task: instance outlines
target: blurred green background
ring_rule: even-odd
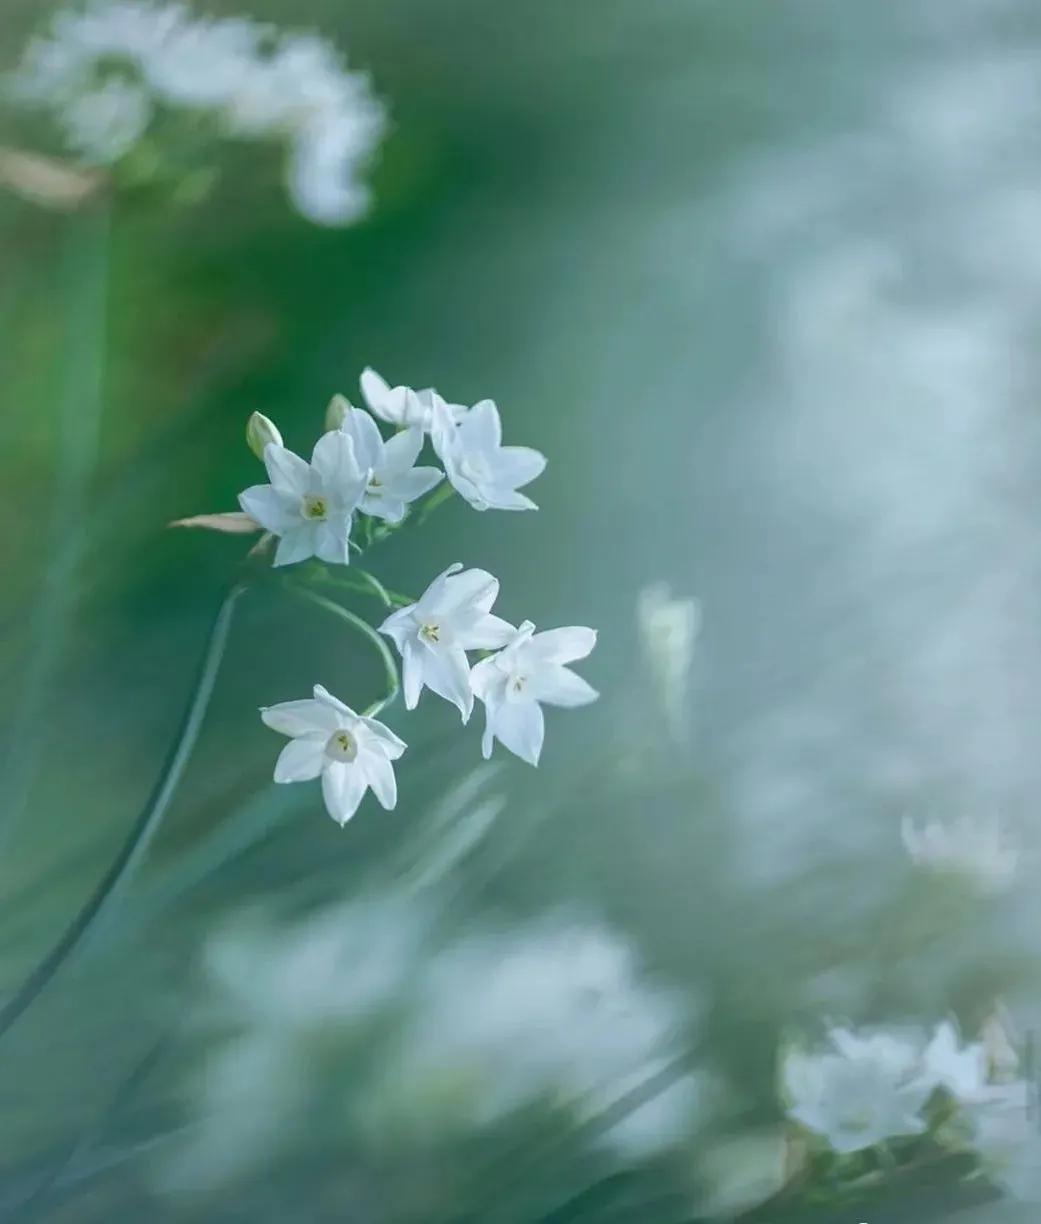
[[[112,214],[107,269],[92,268],[86,218],[47,212],[0,194],[4,749],[0,772],[0,993],[15,989],[95,886],[147,796],[175,733],[209,626],[244,545],[240,539],[165,530],[170,519],[229,508],[259,470],[241,439],[250,411],[268,413],[296,451],[309,450],[333,391],[355,397],[362,367],[461,402],[496,399],[507,437],[549,455],[533,515],[476,515],[458,500],[374,552],[372,567],[390,586],[414,593],[456,559],[497,574],[508,619],[598,626],[601,644],[583,671],[604,695],[590,710],[552,713],[538,773],[507,756],[479,775],[479,733],[438,702],[388,720],[410,741],[393,814],[367,803],[343,833],[324,816],[316,789],[270,784],[276,744],[255,710],[320,683],[364,705],[381,674],[363,642],[269,589],[243,602],[198,751],[147,861],[102,927],[0,1043],[1,1218],[64,1220],[661,1221],[701,1219],[706,1143],[778,1123],[773,1070],[779,1036],[824,1015],[930,1023],[953,1009],[970,1029],[1001,999],[1029,1026],[1037,998],[1035,867],[1041,707],[1038,383],[1041,9],[1027,0],[924,0],[878,6],[813,2],[362,0],[254,0],[252,15],[330,35],[385,99],[394,123],[373,172],[374,208],[350,230],[316,229],[286,206],[272,150],[238,149],[213,196],[192,209],[125,201]],[[246,910],[277,926],[362,897],[396,895],[420,896],[434,946],[471,932],[524,932],[553,912],[593,915],[632,947],[649,982],[681,999],[678,1044],[705,1078],[697,1129],[648,1164],[589,1146],[561,1120],[463,1139],[404,1138],[403,1122],[366,1149],[355,1123],[313,1108],[290,1114],[258,1164],[201,1191],[172,1156],[199,1125],[199,1072],[227,1034],[205,1018],[217,991],[204,967],[206,942]],[[1017,886],[996,898],[912,872],[899,836],[905,813],[921,816],[999,812],[1021,850]],[[664,734],[636,625],[638,591],[659,579],[704,603],[687,737]],[[5,65],[53,5],[2,0]],[[25,140],[19,115],[0,118],[0,143]],[[247,1109],[280,1113],[278,1080]],[[1024,1221],[988,1206],[974,1219]],[[462,820],[490,794],[492,816]]]

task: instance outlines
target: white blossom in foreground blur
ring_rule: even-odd
[[[501,651],[476,665],[472,674],[473,692],[485,705],[486,725],[482,741],[482,755],[489,758],[495,738],[522,759],[533,765],[538,765],[544,738],[544,718],[540,703],[570,708],[588,704],[598,697],[596,690],[565,665],[588,656],[596,644],[596,631],[585,627],[567,627],[536,634],[533,622],[524,621]]]
[[[983,1042],[968,1043],[962,1047],[957,1029],[950,1020],[939,1024],[922,1057],[923,1075],[930,1086],[943,1088],[957,1101],[964,1104],[981,1100],[989,1092],[987,1055]]]
[[[1007,890],[1015,879],[1019,853],[997,817],[962,817],[948,824],[935,819],[920,827],[906,816],[900,828],[903,842],[914,866],[929,872],[963,877],[985,893],[997,893]]]
[[[443,473],[432,467],[415,467],[416,461],[423,446],[424,436],[421,430],[413,427],[400,431],[385,442],[372,416],[363,410],[347,406],[339,431],[351,440],[359,465],[371,473],[359,506],[363,512],[391,523],[399,523],[404,519],[408,505],[429,491],[443,479]]]
[[[673,599],[668,583],[656,582],[641,589],[637,603],[637,623],[641,647],[656,695],[674,738],[682,741],[688,729],[688,689],[695,644],[702,622],[701,604],[695,598]]]
[[[50,111],[70,151],[92,166],[115,166],[132,152],[157,117],[155,155],[171,154],[173,163],[184,164],[186,151],[202,154],[215,135],[236,139],[276,141],[285,147],[287,188],[297,210],[317,224],[345,225],[365,211],[369,198],[361,173],[384,132],[385,117],[364,76],[348,71],[336,47],[314,34],[283,33],[247,18],[195,18],[185,5],[134,0],[93,0],[83,9],[56,13],[46,34],[31,41],[10,81],[10,95],[22,104]],[[213,121],[199,124],[200,114]]]
[[[315,556],[332,563],[349,564],[349,540],[353,516],[365,493],[372,473],[359,467],[351,439],[343,433],[331,432],[323,435],[315,446],[310,464],[278,443],[268,443],[264,449],[264,461],[271,484],[250,487],[238,496],[241,508],[267,531],[280,538],[274,560],[276,566],[291,564]]]
[[[468,650],[493,649],[505,644],[515,631],[510,624],[489,612],[499,592],[499,581],[482,569],[463,570],[457,562],[436,578],[416,603],[405,607],[390,615],[378,629],[393,640],[403,658],[403,688],[406,708],[414,709],[424,686],[457,706],[465,724],[472,711],[474,696],[470,682],[470,669],[466,654]]]
[[[454,422],[460,420],[467,410],[465,406],[447,403],[432,387],[417,391],[402,385],[391,387],[374,369],[366,368],[360,378],[361,391],[370,410],[374,415],[398,428],[415,427],[429,434],[432,430],[434,409],[442,406]]]
[[[396,781],[392,764],[406,749],[405,743],[379,721],[357,714],[319,685],[313,689],[313,700],[292,701],[261,709],[261,717],[266,725],[291,738],[276,762],[274,781],[281,783],[308,781],[321,776],[324,801],[330,816],[342,826],[355,814],[367,790],[371,789],[383,808],[389,810],[395,807],[397,799]]]
[[[436,451],[454,488],[474,509],[527,510],[537,509],[536,503],[517,490],[539,476],[546,466],[546,457],[533,448],[518,446],[502,446],[501,423],[497,407],[491,400],[484,400],[473,406],[457,423],[450,407],[442,401],[432,404],[432,437]]]
[[[865,1037],[847,1030],[832,1030],[830,1047],[812,1054],[792,1047],[782,1059],[781,1078],[790,1116],[812,1132],[823,1137],[834,1151],[845,1154],[866,1149],[894,1137],[923,1133],[926,1123],[920,1114],[934,1088],[918,1074],[921,1044],[897,1034],[877,1033]]]

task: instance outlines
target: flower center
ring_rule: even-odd
[[[307,494],[303,497],[301,507],[303,516],[308,519],[317,521],[326,519],[328,512],[327,500],[323,496]]]
[[[436,644],[440,642],[441,629],[439,625],[435,623],[425,623],[420,627],[419,636],[425,641],[431,644]]]
[[[357,743],[350,733],[342,729],[335,732],[328,740],[325,749],[325,754],[333,760],[343,762],[353,762],[357,756]]]

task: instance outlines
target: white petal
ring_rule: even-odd
[[[587,657],[596,645],[597,631],[588,627],[572,626],[545,631],[532,636],[528,649],[541,661],[560,663],[570,663]]]
[[[501,448],[495,456],[494,463],[495,483],[515,489],[528,483],[538,477],[545,469],[547,462],[546,458],[541,452],[529,447],[512,446]]]
[[[467,650],[494,650],[506,646],[515,636],[517,632],[516,628],[500,617],[485,613],[478,614],[455,622],[455,640]]]
[[[410,427],[399,432],[382,444],[381,449],[382,456],[381,471],[387,474],[403,474],[413,467],[423,446],[424,436],[423,431],[415,427]]]
[[[362,409],[352,408],[346,414],[339,430],[352,440],[356,462],[361,469],[375,469],[384,463],[384,443],[378,427],[372,417]]]
[[[499,581],[486,571],[475,568],[447,577],[443,587],[443,593],[437,602],[437,611],[443,614],[450,614],[457,611],[472,610],[488,612],[494,603],[499,591]]]
[[[403,691],[406,708],[410,710],[415,709],[424,684],[424,666],[427,653],[410,638],[405,640],[402,647],[403,669]]]
[[[568,668],[558,665],[549,665],[540,669],[531,677],[528,687],[532,696],[535,700],[566,708],[579,707],[595,701],[600,694],[582,678]]]
[[[389,759],[377,752],[368,752],[358,762],[364,761],[364,768],[368,783],[378,801],[385,810],[393,810],[397,801],[397,787],[393,767]]]
[[[485,453],[496,451],[501,444],[501,423],[496,405],[490,400],[482,400],[471,408],[459,425],[460,434],[466,446]]]
[[[340,824],[344,824],[355,814],[367,788],[367,779],[364,770],[358,767],[357,762],[351,763],[336,761],[327,761],[322,776],[323,797],[330,816]]]
[[[313,694],[316,702],[337,714],[355,721],[359,716],[348,706],[332,694],[322,685],[314,685]],[[343,725],[342,718],[336,721],[335,727]]]
[[[324,490],[337,499],[338,503],[347,509],[353,508],[361,496],[365,482],[365,475],[359,466],[352,441],[345,433],[336,431],[323,434],[315,446],[312,456],[312,466],[320,479]]]
[[[492,509],[510,511],[538,510],[538,505],[532,499],[521,493],[498,485],[483,486],[478,499],[466,498],[477,509]],[[456,486],[464,497],[466,496],[462,489]]]
[[[456,706],[460,711],[464,723],[468,720],[472,711],[474,695],[470,685],[470,671],[464,650],[460,647],[452,646],[447,648],[423,650],[423,680],[427,687]]]
[[[266,530],[281,536],[287,529],[300,524],[299,514],[294,512],[293,506],[298,503],[295,498],[291,501],[277,491],[271,484],[251,486],[239,495],[239,503],[242,509]]]
[[[338,516],[316,524],[313,529],[314,552],[320,559],[333,564],[349,564],[349,538],[351,526],[351,519]]]
[[[393,760],[397,759],[403,754],[407,747],[406,743],[384,724],[376,719],[360,716],[359,721],[364,727],[379,743],[380,750],[388,759]]]
[[[398,610],[388,616],[378,628],[378,632],[391,638],[401,652],[406,638],[414,634],[416,626],[413,614],[417,605],[413,604]]]
[[[439,469],[431,467],[418,467],[405,472],[393,475],[388,483],[388,491],[395,497],[404,502],[411,502],[422,496],[440,483],[445,476]]]
[[[310,523],[285,531],[276,549],[273,565],[280,566],[295,563],[307,559],[315,554],[315,529]]]
[[[288,783],[313,780],[321,773],[324,759],[324,749],[327,737],[324,733],[291,739],[282,750],[277,760],[274,773],[274,782],[279,783]]]
[[[403,423],[406,411],[408,390],[401,386],[391,388],[381,376],[369,367],[361,374],[360,385],[362,393],[370,410],[377,416],[390,423],[397,424]]]
[[[279,492],[301,498],[308,492],[310,485],[310,470],[308,464],[301,458],[284,447],[269,442],[264,451],[264,461],[270,482]]]
[[[448,579],[462,570],[462,563],[456,562],[451,565],[433,580],[414,607],[422,614],[442,607],[442,601]]]
[[[472,691],[482,702],[494,704],[501,700],[502,693],[506,680],[506,673],[496,664],[496,657],[482,659],[471,669],[470,678]]]
[[[272,729],[289,736],[299,736],[320,731],[328,735],[337,729],[339,723],[329,708],[319,701],[308,699],[281,703],[260,709],[261,717],[263,722]]]
[[[489,711],[494,734],[509,750],[532,765],[538,765],[544,738],[544,718],[540,707],[535,700],[520,702],[505,702],[495,708],[494,715]]]

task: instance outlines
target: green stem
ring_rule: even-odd
[[[226,645],[235,607],[247,588],[240,582],[231,588],[219,609],[199,671],[197,680],[177,738],[153,792],[105,875],[50,951],[0,1010],[0,1037],[8,1030],[43,991],[88,933],[104,910],[108,908],[143,860],[176,792],[202,728]]]
[[[1,830],[5,839],[20,820],[28,800],[40,758],[41,742],[36,730],[45,712],[68,635],[77,577],[86,542],[85,505],[97,461],[102,410],[111,219],[108,204],[102,203],[70,218],[62,261],[62,288],[66,316],[62,346],[62,382],[54,427],[56,458],[47,549],[49,564],[42,582],[38,605],[31,618],[18,713],[6,744],[6,770],[0,789],[5,796]]]
[[[377,651],[383,664],[387,681],[387,691],[384,697],[373,703],[362,712],[364,717],[373,717],[396,699],[400,689],[397,664],[386,642],[368,622],[340,604],[308,588],[287,580],[285,586],[287,590],[327,612],[345,621],[353,628],[367,638]]]
[[[419,509],[415,521],[417,526],[424,523],[430,515],[453,496],[454,488],[446,477],[431,493]]]

